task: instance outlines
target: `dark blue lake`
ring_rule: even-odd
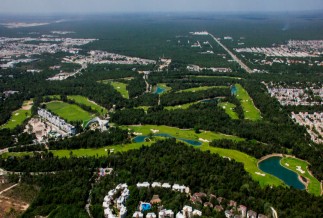
[[[294,188],[302,190],[305,189],[305,185],[299,181],[298,176],[296,173],[284,167],[280,164],[281,157],[271,157],[259,163],[258,165],[261,170],[267,173],[277,177],[282,180],[285,184],[289,186],[293,186]]]

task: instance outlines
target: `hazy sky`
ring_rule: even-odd
[[[255,11],[295,11],[323,9],[323,0],[0,0],[0,13],[74,13],[117,12],[188,12],[192,11],[227,12],[235,12],[240,11],[244,12]]]

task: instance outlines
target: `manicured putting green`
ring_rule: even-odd
[[[47,109],[51,111],[60,117],[68,122],[73,121],[85,121],[90,119],[95,116],[93,115],[79,107],[79,106],[58,101],[53,101],[46,104]]]
[[[234,110],[236,106],[236,105],[233,104],[228,102],[222,102],[217,105],[224,109],[227,114],[233,119],[239,119],[238,115]]]

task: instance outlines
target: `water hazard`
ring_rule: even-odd
[[[260,162],[258,165],[261,170],[267,173],[277,177],[283,181],[288,185],[301,190],[305,189],[305,185],[298,179],[298,174],[284,167],[280,164],[281,157],[274,156]]]

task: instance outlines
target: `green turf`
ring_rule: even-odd
[[[168,106],[164,107],[164,109],[169,110],[182,109],[186,109],[190,107],[191,105],[199,103],[200,102],[191,102],[193,103],[188,103],[180,105],[172,106]]]
[[[132,126],[120,126],[125,129],[129,129],[137,133],[141,133],[143,135],[149,135],[153,130],[157,130],[159,131],[155,133],[166,133],[175,137],[183,138],[188,139],[200,141],[206,144],[208,144],[198,139],[208,140],[209,141],[221,139],[229,139],[239,141],[244,140],[244,139],[231,135],[227,135],[220,133],[216,133],[208,131],[202,131],[198,134],[196,133],[192,130],[184,130],[174,127],[165,126],[149,125],[134,125]]]
[[[110,82],[110,83],[124,98],[129,99],[129,94],[126,88],[127,86],[127,84],[126,83],[116,82]]]
[[[0,127],[0,129],[6,129],[4,128],[13,129],[16,127],[20,125],[27,119],[31,116],[31,109],[27,110],[20,109],[13,112],[12,112],[10,120],[6,123]],[[23,104],[24,107],[26,105],[28,101],[25,101]]]
[[[257,165],[257,159],[239,151],[235,150],[219,148],[209,146],[205,145],[202,145],[201,149],[202,151],[206,151],[208,150],[212,153],[219,154],[220,156],[229,158],[244,164],[244,169],[251,175],[254,180],[259,182],[260,186],[264,187],[265,186],[269,185],[270,186],[275,186],[284,185],[283,181],[269,174],[267,174],[260,170]],[[262,176],[255,173],[258,172],[262,174],[265,174],[265,176]]]
[[[215,88],[228,88],[225,86],[199,86],[201,87],[197,87],[181,90],[177,91],[177,93],[184,92],[191,92],[202,91]]]
[[[92,115],[88,112],[79,107],[79,106],[58,101],[53,101],[46,104],[47,109],[51,111],[60,117],[68,122],[73,121],[86,121],[94,117],[94,115]]]
[[[320,196],[321,194],[321,185],[319,181],[309,173],[308,169],[307,171],[308,164],[307,162],[296,158],[288,157],[286,157],[281,159],[281,165],[295,172],[299,175],[304,177],[308,180],[310,181],[308,185],[308,192],[313,194],[317,196]],[[306,172],[303,175],[300,171],[296,170],[297,168],[297,166],[301,166],[301,169]]]
[[[261,120],[262,118],[260,111],[256,108],[251,97],[249,95],[247,91],[239,84],[235,84],[237,91],[236,97],[240,100],[242,108],[243,108],[244,114],[245,119],[248,119],[254,121]]]
[[[215,78],[230,79],[240,80],[243,78],[237,77],[223,76],[216,76],[204,75],[200,75],[198,76],[193,76],[193,78],[211,78],[211,79]]]
[[[139,107],[135,107],[135,109],[143,109],[146,113],[150,107],[151,106],[137,106]]]
[[[101,115],[105,115],[108,111],[107,109],[99,105],[92,101],[91,101],[87,98],[83,96],[75,95],[71,95],[73,96],[68,96],[68,99],[74,100],[76,103],[91,107],[91,109],[96,111]]]
[[[239,119],[238,115],[234,110],[236,106],[236,105],[233,104],[228,102],[222,102],[217,105],[224,109],[227,114],[233,119]]]

